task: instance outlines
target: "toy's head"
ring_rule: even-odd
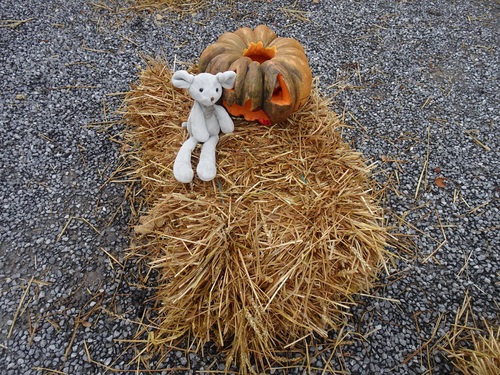
[[[232,71],[228,71],[214,75],[209,73],[201,73],[195,76],[183,70],[174,73],[172,77],[172,83],[175,87],[182,88],[187,88],[190,95],[194,100],[205,106],[210,106],[215,104],[221,97],[223,88],[229,89],[233,88],[236,76],[236,73]]]

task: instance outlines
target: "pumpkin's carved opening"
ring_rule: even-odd
[[[252,104],[250,99],[244,105],[240,105],[236,104],[230,105],[224,101],[224,105],[230,114],[234,116],[244,116],[245,119],[249,121],[257,121],[264,125],[271,125],[271,122],[269,118],[263,110],[251,110]]]
[[[273,103],[281,105],[289,105],[291,102],[290,93],[286,84],[283,78],[279,73],[277,77],[276,85],[273,92],[271,100]]]
[[[256,43],[252,41],[249,45],[247,49],[246,47],[243,52],[243,56],[248,57],[253,61],[256,61],[262,64],[262,63],[271,59],[275,57],[276,53],[276,46],[268,47],[264,47],[263,43],[264,42],[260,41]]]

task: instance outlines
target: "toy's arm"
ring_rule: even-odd
[[[207,128],[204,114],[203,110],[199,104],[199,103],[195,102],[189,116],[189,125],[188,129],[191,135],[199,142],[206,142],[209,138],[209,133]]]
[[[219,105],[214,105],[215,112],[215,116],[216,116],[220,126],[222,132],[225,133],[230,133],[234,131],[234,124],[231,118],[225,109],[225,108]]]

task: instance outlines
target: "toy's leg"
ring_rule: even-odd
[[[193,172],[191,162],[191,154],[198,142],[194,138],[190,137],[189,139],[184,142],[179,151],[174,162],[173,170],[174,176],[178,181],[184,183],[188,183],[192,181],[193,177]]]
[[[213,135],[203,144],[197,169],[197,173],[199,178],[204,181],[209,181],[215,178],[217,170],[216,167],[215,152],[219,137],[218,135]]]

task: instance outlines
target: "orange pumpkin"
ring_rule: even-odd
[[[223,103],[229,113],[235,116],[241,116],[250,121],[256,120],[265,125],[270,125],[284,120],[307,100],[311,89],[312,74],[303,48],[297,39],[278,37],[271,29],[264,25],[259,25],[253,30],[247,27],[241,28],[232,33],[228,32],[221,35],[216,42],[208,46],[203,52],[200,58],[199,65],[200,71],[214,74],[229,70],[234,70],[237,74],[234,88],[230,90],[224,90]]]

